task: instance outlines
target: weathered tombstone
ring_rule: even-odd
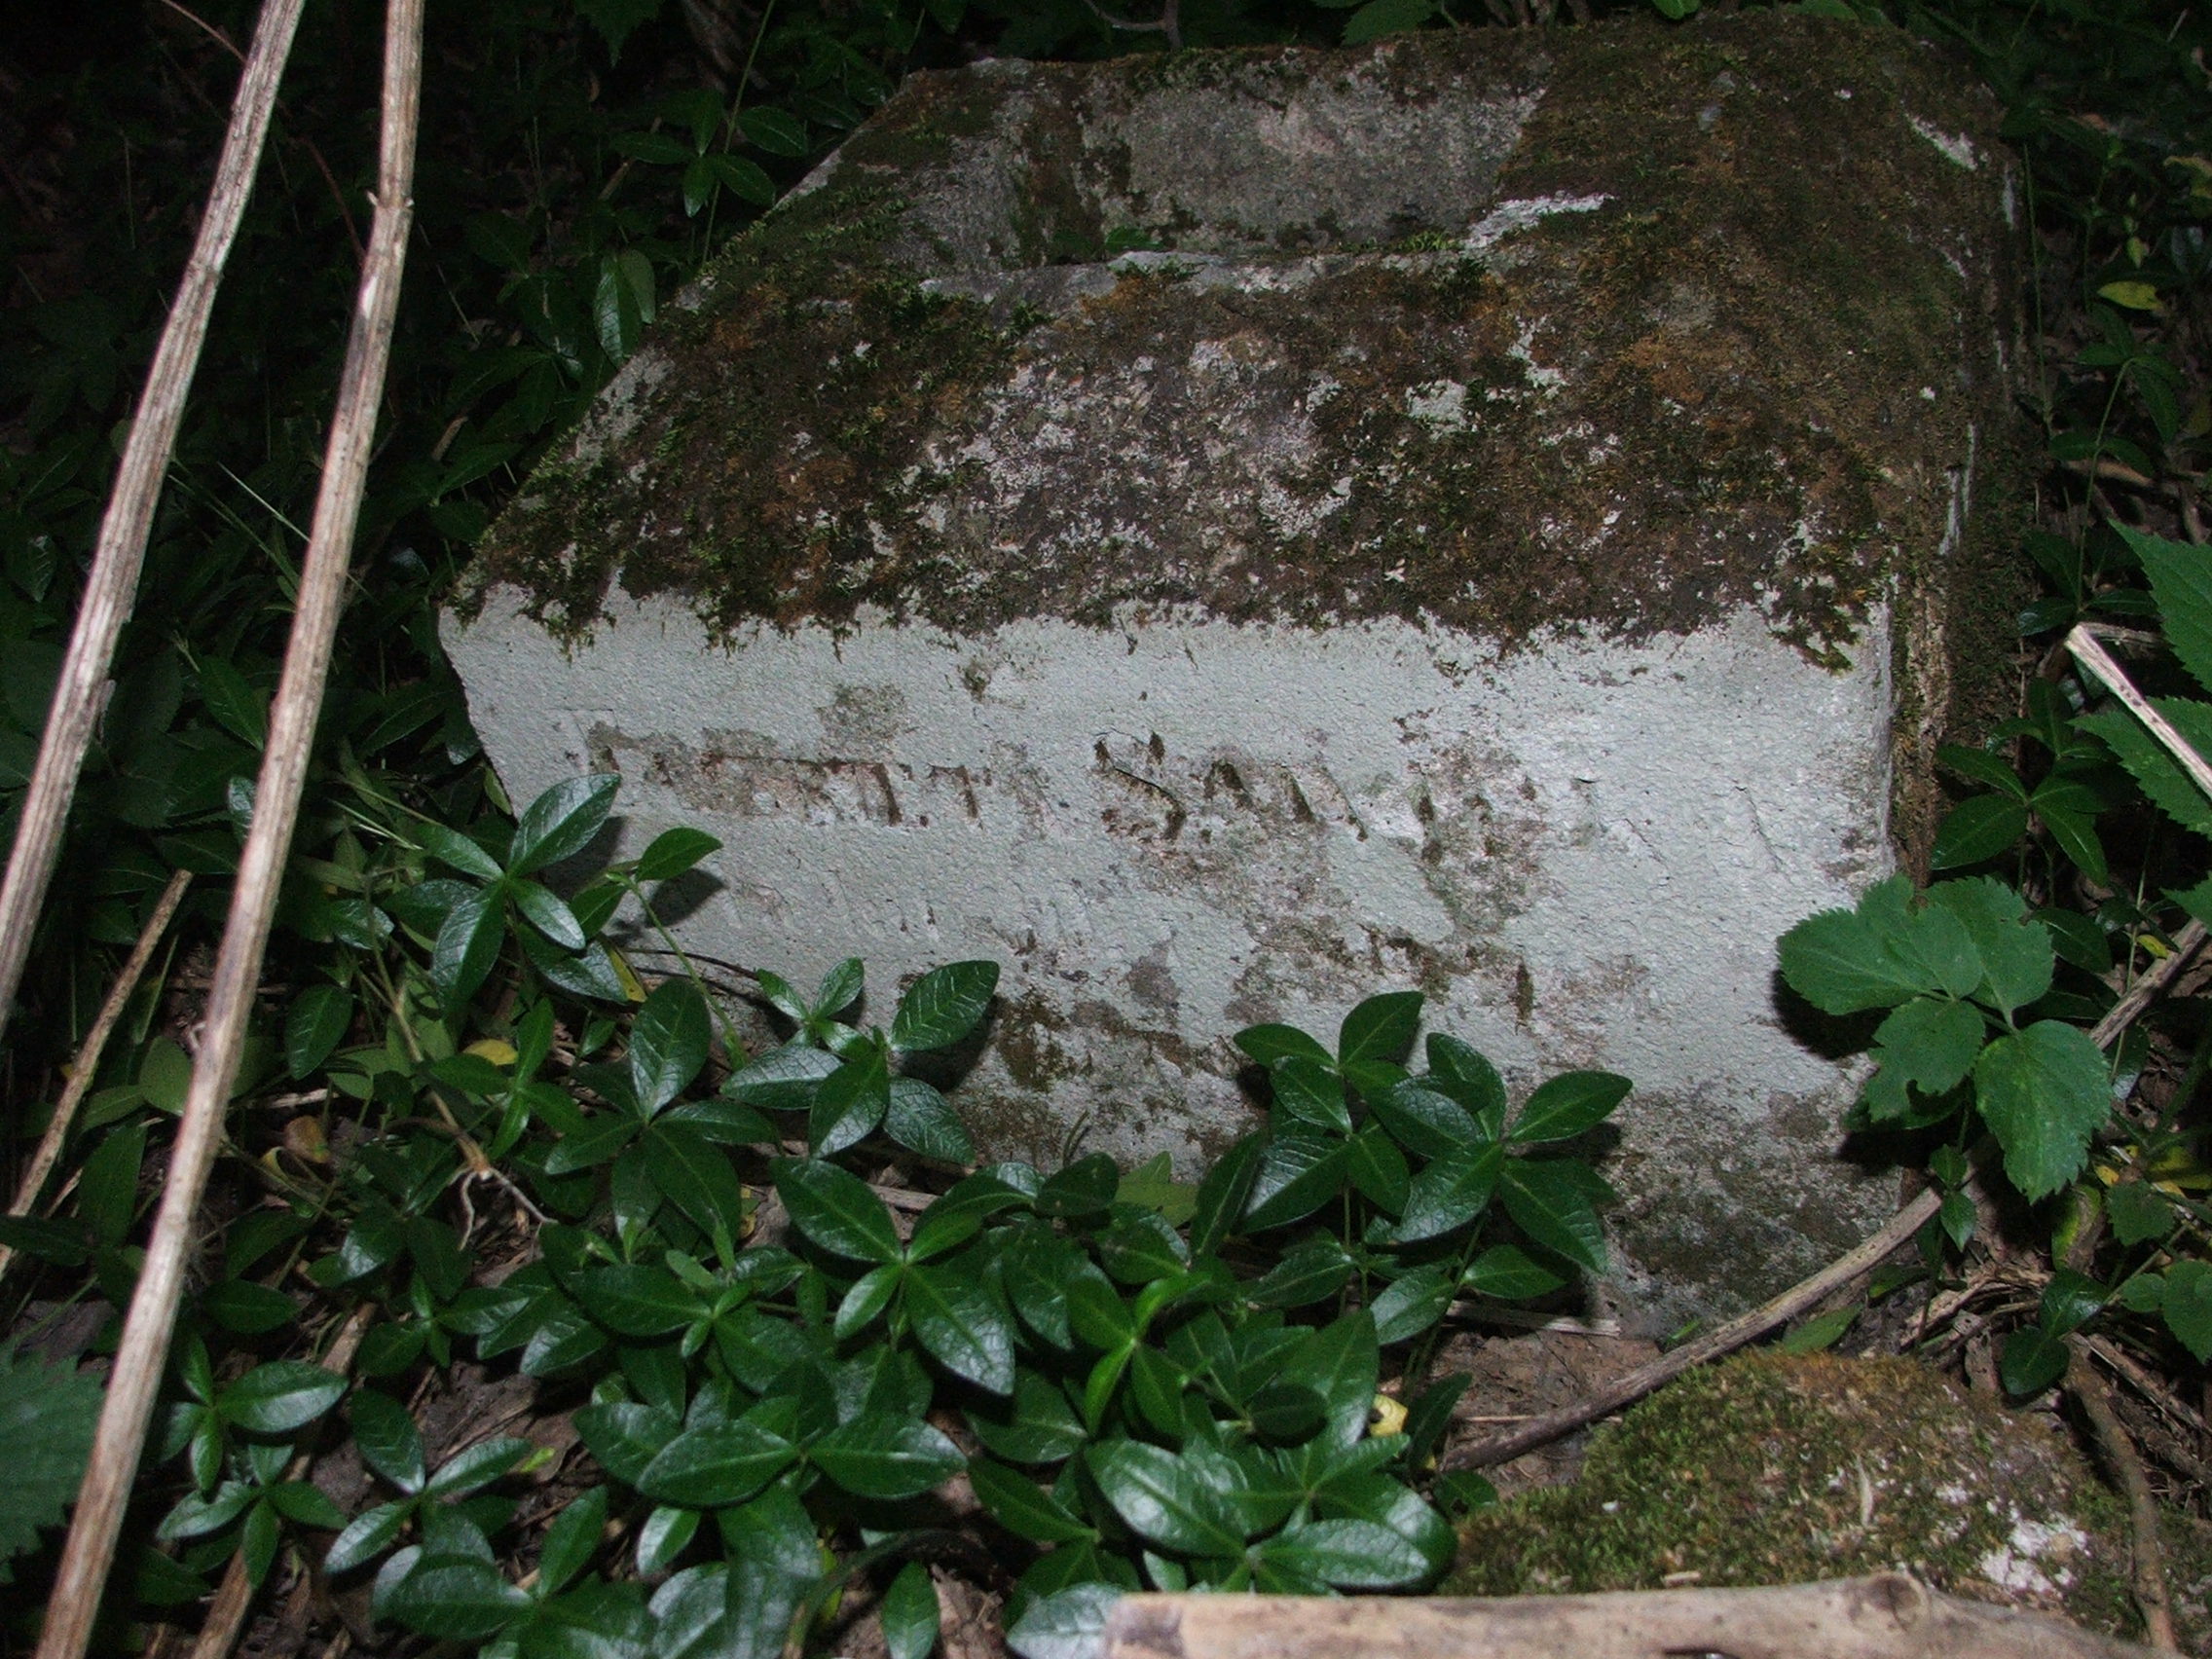
[[[681,925],[708,956],[802,977],[857,952],[883,985],[943,960],[988,955],[1006,967],[992,1043],[959,1095],[984,1140],[1003,1152],[1216,1150],[1254,1121],[1230,1034],[1271,1018],[1322,1027],[1366,993],[1418,985],[1431,1023],[1482,1046],[1523,1088],[1558,1068],[1604,1065],[1637,1080],[1610,1169],[1627,1300],[1660,1319],[1758,1295],[1862,1235],[1895,1192],[1834,1156],[1854,1075],[1793,1037],[1775,1002],[1774,939],[1926,844],[1934,742],[2005,630],[1977,507],[2007,443],[2010,177],[1986,109],[1903,33],[1770,15],[1688,27],[1419,34],[1355,52],[1193,53],[1079,66],[999,62],[916,77],[783,207],[735,245],[610,387],[588,426],[498,526],[448,637],[488,749],[517,799],[581,768],[623,773],[630,844],[677,821],[721,835],[720,891]]]

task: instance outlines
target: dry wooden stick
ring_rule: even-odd
[[[2212,767],[2139,692],[2119,663],[2084,626],[2076,625],[2065,639],[2066,647],[2085,673],[2112,693],[2168,751],[2201,791],[2212,797]]]
[[[1671,1590],[1488,1599],[1354,1597],[1333,1600],[1282,1596],[1128,1595],[1114,1604],[1090,1651],[1097,1659],[1659,1659],[1689,1654],[1727,1659],[2150,1659],[2152,1650],[2046,1616],[1945,1595],[1899,1571],[1858,1578],[1773,1588]]]
[[[55,688],[0,893],[0,1035],[4,1037],[43,901],[55,864],[78,775],[106,698],[107,679],[120,632],[132,608],[150,527],[206,330],[213,299],[258,166],[282,69],[305,0],[267,0],[238,92],[207,206],[154,357],[112,489],[92,567]]]
[[[254,1588],[249,1579],[243,1552],[234,1553],[191,1652],[190,1659],[224,1659],[235,1645],[251,1603]],[[365,1334],[375,1315],[375,1304],[365,1302],[355,1309],[319,1363],[342,1376],[350,1374]],[[313,1462],[313,1453],[301,1452],[291,1459],[284,1477],[289,1480],[304,1480]]]
[[[2178,1651],[2156,1500],[2134,1446],[2114,1412],[2104,1380],[2091,1365],[2083,1340],[2077,1335],[2067,1339],[2070,1355],[2066,1386],[2083,1408],[2099,1449],[2119,1481],[2128,1504],[2132,1552],[2132,1589],[2152,1642],[2163,1650]]]
[[[192,877],[189,871],[179,870],[171,876],[77,1054],[72,1072],[10,1209],[11,1218],[26,1217],[35,1205],[61,1150],[79,1105],[87,1093],[109,1037],[175,913]],[[4,1275],[15,1255],[13,1248],[0,1243],[0,1275]]]
[[[206,1023],[170,1161],[168,1178],[116,1357],[91,1460],[57,1575],[36,1659],[82,1659],[152,1413],[178,1300],[198,1203],[221,1137],[223,1110],[237,1071],[320,708],[381,399],[412,211],[410,198],[420,91],[424,0],[388,0],[380,168],[368,259],[363,268],[284,666],[271,712],[268,744],[210,994]]]
[[[1610,1382],[1591,1395],[1567,1407],[1530,1419],[1520,1427],[1452,1450],[1442,1461],[1446,1468],[1488,1466],[1507,1461],[1628,1405],[1692,1368],[1736,1349],[1783,1324],[1874,1267],[1910,1238],[1938,1211],[1942,1195],[1932,1187],[1909,1201],[1881,1230],[1846,1255],[1754,1309]]]

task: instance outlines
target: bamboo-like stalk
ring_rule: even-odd
[[[184,1264],[198,1205],[220,1139],[223,1112],[236,1073],[319,714],[383,388],[412,212],[410,196],[419,109],[424,0],[389,0],[382,104],[382,142],[374,219],[344,366],[287,653],[271,714],[268,744],[207,1007],[205,1031],[176,1136],[162,1201],[113,1367],[92,1454],[55,1582],[36,1659],[82,1659],[146,1434],[183,1284]]]
[[[79,773],[106,699],[107,679],[121,629],[132,609],[151,524],[204,339],[215,294],[258,167],[282,71],[305,0],[267,0],[240,80],[205,213],[153,359],[104,514],[93,561],[53,697],[0,893],[0,1038],[4,1038],[43,902],[52,878]]]
[[[172,875],[80,1049],[70,1077],[8,1213],[13,1219],[28,1216],[36,1203],[65,1141],[76,1113],[95,1074],[106,1044],[178,907],[191,879],[190,871],[178,870]],[[0,1275],[4,1275],[15,1255],[14,1248],[0,1242]]]

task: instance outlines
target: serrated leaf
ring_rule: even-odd
[[[2056,959],[2047,931],[2030,914],[2018,892],[1993,877],[1939,882],[1928,891],[1928,914],[1944,913],[1957,918],[1971,939],[1982,972],[1972,984],[1948,986],[1955,995],[1972,994],[2008,1014],[2042,997],[2050,988]]]
[[[2109,1065],[2104,1055],[2080,1028],[2047,1019],[1990,1043],[1973,1069],[1978,1109],[2003,1149],[2005,1173],[2029,1201],[2039,1200],[2066,1186],[2084,1166],[2091,1136],[2111,1117],[2112,1097]]]
[[[2111,708],[2081,716],[2076,724],[2106,741],[2148,796],[2161,809],[2187,829],[2212,835],[2212,802],[2147,728],[2122,709]],[[2200,756],[2212,755],[2212,704],[2193,699],[2153,698],[2152,705]]]
[[[891,1026],[892,1046],[904,1052],[933,1050],[949,1046],[967,1035],[982,1017],[995,991],[1000,973],[998,963],[978,960],[951,963],[923,975],[903,994]]]
[[[35,1547],[40,1529],[58,1524],[75,1498],[91,1450],[104,1393],[98,1382],[67,1366],[23,1358],[0,1348],[0,1444],[8,1453],[0,1461],[0,1577],[5,1575],[7,1559]]]
[[[2163,1238],[2175,1226],[2176,1214],[2171,1202],[2154,1188],[2139,1180],[2118,1184],[2107,1190],[2105,1197],[2106,1211],[2116,1237],[2123,1246],[2131,1247]]]
[[[1826,1014],[1841,1014],[1899,1004],[1937,987],[1932,976],[1899,959],[1892,948],[1892,919],[1900,923],[1910,882],[1900,875],[1870,889],[1855,910],[1830,909],[1801,921],[1785,934],[1778,947],[1782,974],[1792,989]]]
[[[1896,1068],[1899,1076],[1934,1095],[1949,1091],[1967,1077],[1982,1048],[1987,1034],[1982,1014],[1971,1004],[1922,997],[1901,1005],[1885,1019],[1876,1031],[1877,1056],[1883,1065]]]
[[[1930,855],[1930,868],[1938,870],[1969,866],[1996,857],[2014,846],[2027,832],[2031,813],[2023,801],[1992,794],[1972,797],[1951,810],[1939,825]]]
[[[2162,1310],[2169,1329],[2201,1364],[2212,1360],[2212,1264],[2194,1257],[2175,1262],[2166,1272]]]

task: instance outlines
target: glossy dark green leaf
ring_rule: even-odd
[[[1602,1071],[1576,1071],[1555,1077],[1534,1090],[1511,1126],[1510,1140],[1523,1145],[1570,1139],[1587,1131],[1607,1118],[1634,1088],[1630,1079]]]
[[[354,1517],[340,1532],[323,1558],[322,1571],[333,1576],[350,1571],[385,1554],[398,1541],[413,1507],[404,1501],[375,1505]]]
[[[425,853],[452,867],[485,882],[498,881],[503,872],[498,863],[472,838],[457,830],[432,821],[425,821],[416,827],[415,837]]]
[[[1246,1287],[1246,1295],[1256,1308],[1284,1309],[1305,1307],[1338,1294],[1348,1281],[1355,1265],[1340,1240],[1328,1235],[1306,1240],[1284,1253],[1263,1276]]]
[[[512,875],[523,875],[562,862],[583,850],[605,823],[620,784],[619,775],[608,774],[566,779],[540,794],[521,815],[509,846],[507,868]]]
[[[688,1102],[669,1109],[659,1121],[665,1124],[681,1125],[713,1142],[724,1145],[763,1145],[781,1140],[781,1131],[759,1112],[750,1106],[725,1098]]]
[[[795,1043],[764,1052],[731,1075],[722,1091],[749,1105],[776,1111],[808,1110],[824,1081],[839,1068],[839,1058],[823,1049]]]
[[[504,934],[504,912],[501,892],[495,886],[466,896],[454,904],[440,927],[432,952],[431,977],[442,998],[451,1006],[465,1002],[481,987],[496,963]]]
[[[1440,1319],[1449,1307],[1456,1287],[1451,1274],[1444,1266],[1428,1265],[1413,1269],[1384,1286],[1370,1304],[1379,1342],[1385,1345],[1409,1339],[1429,1329]]]
[[[1008,1394],[1014,1382],[1014,1330],[1011,1313],[994,1291],[960,1261],[910,1268],[906,1274],[904,1306],[910,1328],[922,1346],[949,1371],[992,1392]]]
[[[1258,1545],[1258,1554],[1335,1588],[1371,1590],[1402,1588],[1418,1584],[1431,1573],[1430,1564],[1409,1540],[1374,1522],[1349,1519],[1314,1521],[1292,1527]]]
[[[425,1454],[417,1425],[404,1407],[379,1391],[363,1388],[355,1392],[348,1408],[357,1453],[369,1467],[403,1493],[413,1494],[421,1492],[426,1479]]]
[[[704,1065],[709,1048],[711,1021],[700,990],[686,978],[671,978],[656,986],[637,1013],[630,1034],[627,1063],[637,1103],[645,1116],[655,1115],[685,1088]]]
[[[432,1555],[425,1552],[415,1560],[407,1572],[387,1587],[380,1580],[376,1608],[379,1615],[401,1624],[422,1635],[452,1641],[475,1641],[498,1632],[530,1606],[528,1595],[506,1581],[493,1563],[466,1556]]]
[[[1189,1462],[1161,1447],[1121,1438],[1092,1445],[1086,1454],[1086,1463],[1102,1495],[1130,1530],[1154,1544],[1190,1555],[1223,1557],[1238,1555],[1245,1541],[1239,1519],[1224,1494],[1201,1480]]]
[[[1266,1135],[1257,1132],[1241,1137],[1209,1167],[1199,1183],[1188,1237],[1193,1256],[1204,1256],[1218,1250],[1236,1231],[1249,1200],[1250,1191],[1266,1153]]]
[[[438,1466],[424,1487],[426,1495],[449,1499],[467,1496],[511,1472],[537,1449],[530,1441],[516,1437],[498,1437],[463,1448]]]
[[[1347,1068],[1361,1061],[1400,1061],[1413,1045],[1423,1000],[1420,992],[1384,993],[1365,1000],[1346,1015],[1340,1030],[1337,1061]]]
[[[1603,1225],[1595,1207],[1610,1191],[1587,1166],[1571,1160],[1506,1160],[1498,1179],[1498,1195],[1510,1218],[1536,1243],[1592,1272],[1604,1272],[1606,1259]]]
[[[1352,1124],[1343,1084],[1333,1063],[1295,1055],[1279,1060],[1270,1071],[1273,1102],[1272,1117],[1278,1128],[1304,1126],[1344,1135],[1351,1133]]]
[[[566,951],[580,951],[586,943],[586,936],[581,924],[566,903],[540,884],[533,880],[514,878],[506,882],[505,891],[518,912],[553,944]]]
[[[1262,1440],[1281,1444],[1307,1440],[1322,1427],[1326,1419],[1326,1406],[1316,1389],[1303,1384],[1271,1384],[1256,1390],[1244,1404],[1243,1413],[1253,1431]]]
[[[811,1242],[837,1255],[873,1264],[893,1263],[901,1258],[901,1245],[888,1209],[856,1175],[819,1159],[782,1159],[772,1165],[773,1182],[799,1232]]]
[[[249,1434],[289,1435],[325,1414],[346,1391],[346,1380],[325,1369],[306,1362],[281,1360],[263,1363],[220,1389],[215,1403],[224,1419]]]
[[[1382,1212],[1394,1216],[1401,1214],[1410,1197],[1411,1171],[1402,1151],[1383,1126],[1373,1124],[1348,1139],[1347,1173],[1354,1187]]]
[[[608,1473],[633,1488],[652,1458],[682,1431],[682,1419],[665,1407],[630,1402],[610,1402],[584,1406],[575,1413],[574,1425],[587,1450]]]
[[[893,1264],[871,1269],[853,1283],[839,1303],[832,1329],[837,1342],[843,1343],[867,1328],[887,1308],[899,1290],[906,1272],[903,1265]]]
[[[2174,1262],[2166,1272],[2160,1307],[2167,1326],[2201,1365],[2212,1360],[2212,1264],[2191,1256]]]
[[[812,1461],[837,1486],[859,1496],[879,1499],[899,1499],[917,1495],[940,1485],[964,1469],[966,1460],[950,1440],[928,1422],[882,1414],[866,1414],[831,1430],[809,1449]]]
[[[1095,1659],[1103,1648],[1107,1616],[1124,1590],[1109,1583],[1091,1581],[1075,1583],[1036,1597],[1007,1632],[1007,1644],[1019,1659]]]
[[[880,1042],[867,1040],[820,1085],[809,1109],[808,1133],[810,1151],[819,1159],[858,1144],[882,1124],[891,1103],[888,1057]]]
[[[547,1175],[556,1176],[600,1165],[612,1160],[636,1139],[640,1131],[637,1121],[623,1113],[608,1113],[589,1121],[582,1128],[564,1135],[546,1156],[544,1170]]]
[[[1104,1213],[1115,1200],[1121,1177],[1119,1167],[1109,1155],[1096,1154],[1078,1161],[1049,1177],[1035,1197],[1034,1207],[1039,1215],[1055,1219],[1077,1219]]]
[[[737,119],[748,140],[770,154],[794,158],[806,156],[810,148],[802,123],[783,110],[769,106],[756,106],[743,110]],[[892,1659],[919,1659],[919,1655],[907,1655],[895,1652]]]
[[[1011,1400],[1001,1407],[972,1409],[964,1415],[971,1430],[988,1451],[1007,1461],[1025,1463],[1054,1463],[1074,1455],[1087,1439],[1081,1418],[1061,1388],[1037,1372],[1018,1371]]]
[[[1486,1138],[1494,1138],[1501,1131],[1506,1108],[1506,1094],[1502,1081],[1490,1059],[1462,1040],[1445,1033],[1431,1033],[1424,1046],[1429,1067],[1427,1077],[1417,1081],[1432,1091],[1444,1094],[1470,1115],[1479,1125],[1487,1125]]]
[[[1501,1143],[1492,1142],[1463,1147],[1436,1160],[1413,1177],[1402,1217],[1390,1235],[1393,1242],[1404,1244],[1445,1236],[1476,1221],[1486,1209],[1507,1163]]]
[[[683,1329],[700,1317],[704,1309],[699,1293],[667,1270],[640,1264],[615,1264],[587,1270],[569,1280],[571,1292],[587,1312],[620,1336],[652,1337]]]
[[[740,1419],[686,1429],[665,1445],[642,1470],[635,1484],[643,1494],[657,1501],[690,1507],[720,1507],[740,1503],[757,1493],[798,1457],[798,1448],[793,1442],[753,1419]]]
[[[1270,1141],[1254,1179],[1243,1223],[1245,1231],[1256,1232],[1301,1220],[1336,1197],[1343,1188],[1350,1157],[1344,1140],[1312,1131],[1277,1132]]]
[[[884,1593],[879,1617],[889,1659],[926,1659],[937,1643],[940,1632],[940,1610],[937,1591],[927,1568],[919,1562],[907,1562]]]
[[[287,1013],[284,1036],[286,1069],[293,1081],[305,1080],[324,1064],[351,1026],[355,1006],[351,992],[337,984],[320,984],[303,991]]]
[[[1322,1399],[1327,1424],[1315,1444],[1327,1447],[1349,1447],[1365,1436],[1380,1373],[1379,1346],[1374,1319],[1367,1309],[1358,1309],[1309,1335],[1287,1355],[1278,1379],[1281,1382],[1311,1387]]]
[[[1096,1538],[1096,1530],[1065,1507],[1059,1500],[1026,1476],[987,1458],[974,1458],[969,1462],[968,1475],[978,1500],[994,1519],[1018,1536],[1043,1544]]]
[[[2009,1333],[2000,1348],[1999,1377],[2008,1392],[2017,1398],[2039,1393],[2064,1376],[2070,1357],[2063,1340],[2038,1326],[2026,1326]]]
[[[949,964],[922,975],[902,996],[892,1023],[890,1037],[893,1046],[903,1053],[948,1047],[967,1035],[980,1020],[996,988],[1000,972],[997,962],[965,961]]]
[[[1157,1212],[1132,1210],[1124,1207],[1110,1225],[1099,1233],[1096,1242],[1100,1263],[1112,1277],[1126,1285],[1142,1285],[1181,1272],[1189,1264],[1189,1252],[1181,1235]]]
[[[1070,1348],[1074,1343],[1066,1288],[1086,1261],[1079,1250],[1044,1227],[1025,1228],[1010,1239],[1002,1255],[1002,1276],[1009,1299],[1022,1322],[1052,1347]]]
[[[663,1121],[650,1126],[639,1141],[647,1177],[696,1225],[712,1236],[719,1224],[734,1238],[743,1233],[745,1206],[742,1187],[727,1155],[712,1142],[681,1124]]]
[[[1133,1341],[1137,1330],[1134,1315],[1123,1296],[1098,1268],[1081,1259],[1063,1284],[1069,1320],[1075,1334],[1095,1348],[1112,1349]]]
[[[1334,1057],[1323,1044],[1304,1031],[1284,1024],[1261,1024],[1248,1027],[1237,1033],[1234,1040],[1236,1047],[1258,1064],[1271,1068],[1282,1059],[1298,1057],[1333,1066]]]
[[[604,1486],[591,1486],[563,1507],[547,1527],[538,1560],[540,1595],[557,1594],[580,1573],[597,1554],[608,1508],[608,1490]]]
[[[713,835],[689,827],[677,827],[664,831],[653,839],[638,859],[635,874],[639,881],[659,881],[672,879],[688,871],[702,860],[720,850],[723,843]]]
[[[1524,1300],[1541,1296],[1559,1288],[1565,1281],[1559,1274],[1542,1266],[1514,1245],[1497,1245],[1484,1251],[1468,1266],[1460,1284],[1468,1294],[1509,1300]]]
[[[929,1206],[919,1219],[908,1242],[907,1257],[913,1261],[926,1261],[971,1238],[990,1217],[1028,1203],[1025,1196],[989,1171],[977,1171],[957,1183]]]
[[[200,1308],[226,1330],[244,1335],[266,1334],[295,1320],[300,1308],[292,1299],[275,1288],[244,1279],[230,1279],[210,1286],[200,1296]]]
[[[2081,1328],[2101,1311],[2112,1294],[2104,1285],[2077,1271],[2061,1268],[2055,1272],[2046,1285],[2041,1299],[2040,1319],[2041,1326],[2054,1336],[2063,1337]]]
[[[1495,1138],[1483,1133],[1478,1122],[1461,1103],[1416,1079],[1367,1097],[1374,1117],[1405,1150],[1419,1157],[1434,1159],[1464,1153]],[[1498,1097],[1502,1109],[1502,1086]]]
[[[975,1161],[975,1144],[951,1105],[934,1086],[917,1079],[897,1077],[890,1079],[888,1104],[882,1123],[884,1132],[896,1143],[941,1164],[964,1165]]]
[[[1452,1424],[1454,1409],[1472,1382],[1470,1375],[1461,1371],[1439,1379],[1419,1394],[1409,1406],[1402,1429],[1405,1446],[1405,1466],[1418,1469],[1424,1464]]]

